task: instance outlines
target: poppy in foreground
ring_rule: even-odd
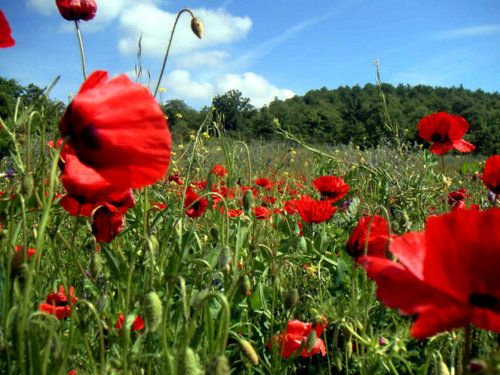
[[[159,105],[146,88],[133,82],[124,74],[108,81],[108,73],[104,71],[96,71],[89,76],[72,102],[67,109],[59,125],[62,136],[70,138],[68,143],[72,150],[65,155],[65,163],[61,180],[69,195],[89,203],[99,201],[114,201],[114,194],[122,195],[127,189],[144,187],[153,184],[164,176],[168,168],[170,160],[171,140],[166,119]]]
[[[324,200],[327,200],[333,203],[337,202],[345,196],[349,190],[349,185],[345,183],[343,179],[339,177],[335,176],[321,176],[312,181],[315,188],[321,195]]]
[[[60,13],[62,17],[69,21],[77,21],[81,20],[88,21],[94,18],[96,13],[97,7],[95,0],[56,0],[56,4]]]
[[[425,231],[408,233],[394,239],[389,246],[390,251],[399,261],[395,262],[388,259],[370,256],[360,257],[360,262],[377,285],[377,296],[387,306],[398,309],[404,314],[416,314],[417,318],[411,329],[411,335],[419,340],[442,332],[472,324],[480,328],[500,333],[500,279],[498,275],[498,266],[500,259],[500,209],[493,208],[486,211],[479,211],[466,209],[454,211],[440,216],[432,216],[427,219]]]
[[[313,199],[309,196],[303,195],[300,200],[295,200],[290,203],[286,204],[286,209],[291,210],[295,210],[301,217],[304,222],[317,224],[329,220],[333,215],[336,211],[336,207],[332,205],[332,201],[324,200],[325,201],[320,201]]]
[[[309,357],[316,354],[321,353],[322,356],[326,356],[326,349],[324,341],[319,338],[328,325],[325,319],[318,323],[305,323],[298,320],[292,320],[287,323],[287,327],[285,333],[279,332],[272,341],[267,344],[267,347],[272,350],[275,345],[281,352],[281,356],[285,359],[298,352],[298,350],[302,348],[300,352],[300,357]],[[310,338],[311,334],[317,337]]]
[[[15,45],[15,40],[12,38],[11,33],[11,29],[9,24],[3,12],[0,9],[0,48],[7,48],[11,47]]]
[[[39,310],[48,314],[55,315],[58,320],[66,318],[71,314],[72,309],[72,305],[74,305],[78,299],[74,295],[74,288],[70,286],[69,296],[65,292],[64,286],[60,286],[59,292],[53,292],[48,295],[45,303],[40,304]]]
[[[469,152],[474,150],[475,146],[464,140],[462,138],[469,128],[469,124],[463,117],[449,114],[445,112],[439,112],[423,117],[417,125],[418,132],[418,136],[432,144],[429,150],[436,155],[441,155],[445,154],[454,148],[461,153]]]
[[[184,203],[184,207],[186,210],[186,215],[192,218],[197,218],[203,215],[208,206],[208,202],[206,198],[202,198],[190,187],[187,188]]]
[[[385,257],[387,243],[389,239],[389,229],[387,221],[382,216],[377,215],[362,217],[353,231],[346,245],[347,253],[352,257],[357,258],[365,254],[366,249],[366,255],[381,257]]]
[[[497,196],[500,195],[500,155],[495,155],[488,158],[485,164],[484,170],[482,176],[483,182],[490,191]]]

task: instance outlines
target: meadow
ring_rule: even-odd
[[[171,142],[166,116],[150,91],[123,75],[110,79],[105,71],[90,73],[62,116],[46,109],[43,99],[27,106],[19,98],[13,111],[0,121],[6,153],[3,157],[0,205],[1,241],[0,284],[0,374],[491,374],[500,373],[500,286],[496,272],[500,253],[499,155],[466,154],[475,147],[461,138],[466,132],[463,118],[442,112],[424,117],[416,126],[426,143],[411,144],[401,139],[397,123],[391,120],[382,90],[380,96],[388,138],[375,147],[362,149],[352,144],[327,147],[310,144],[273,119],[273,130],[278,140],[246,142],[226,136],[223,119],[215,107],[183,143]]]

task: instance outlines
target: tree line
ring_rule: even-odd
[[[244,140],[259,139],[269,139],[277,136],[275,132],[276,120],[283,127],[300,136],[307,142],[318,144],[325,143],[332,145],[352,143],[364,148],[372,147],[392,137],[384,124],[386,120],[381,92],[385,95],[388,112],[393,123],[397,124],[402,138],[409,142],[424,142],[418,138],[416,128],[418,121],[423,117],[434,112],[443,111],[464,117],[470,123],[470,129],[465,138],[477,146],[476,152],[487,155],[500,153],[500,92],[489,93],[479,90],[473,91],[460,87],[445,88],[422,85],[415,86],[383,84],[379,87],[371,83],[362,87],[358,85],[352,87],[342,86],[335,89],[324,88],[309,91],[304,95],[282,100],[276,98],[269,104],[259,109],[252,105],[250,99],[245,97],[238,90],[232,90],[213,98],[212,105],[197,110],[178,99],[168,100],[162,106],[169,119],[170,127],[175,141],[179,143],[187,140],[190,134],[198,128],[209,112],[215,111],[219,114],[227,134]],[[16,81],[0,78],[0,116],[4,119],[12,113],[17,97],[22,96],[24,105],[42,103],[46,108],[53,106],[55,112],[65,110],[61,102],[41,100],[43,90],[32,84],[26,87],[19,85]]]

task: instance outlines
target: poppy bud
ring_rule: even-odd
[[[238,341],[241,349],[246,358],[250,361],[252,365],[257,366],[259,362],[259,358],[257,353],[254,348],[249,341],[241,338]]]
[[[289,289],[285,296],[284,301],[284,305],[287,310],[291,310],[293,308],[298,304],[299,300],[299,294],[297,289],[296,288],[292,288],[290,289]]]
[[[317,335],[315,330],[312,330],[307,339],[306,346],[307,353],[312,351],[317,340]]]
[[[34,184],[33,177],[29,174],[28,174],[24,176],[22,182],[22,194],[23,194],[25,198],[30,198],[33,192]]]
[[[193,17],[191,21],[191,28],[194,34],[201,40],[204,34],[204,25],[200,18],[196,17]]]
[[[228,360],[226,356],[224,355],[220,355],[216,357],[209,363],[208,363],[205,369],[206,371],[206,375],[228,375],[229,373],[230,368]]]
[[[447,366],[443,361],[444,360],[440,359],[438,364],[435,370],[436,375],[450,375],[450,372]]]
[[[94,18],[96,13],[97,7],[95,0],[56,0],[56,4],[61,15],[67,20],[72,21],[76,21],[81,20],[88,21]]]
[[[253,191],[252,193],[251,189],[248,189],[245,193],[243,197],[243,207],[246,212],[250,212],[253,206],[254,200]]]
[[[242,279],[241,290],[243,295],[247,297],[251,295],[252,294],[251,285],[250,279],[248,275],[244,275]]]
[[[156,331],[160,323],[161,323],[163,310],[161,301],[156,292],[152,291],[146,295],[145,300],[145,317],[146,325],[149,331],[154,332]]]
[[[102,258],[98,252],[96,252],[92,258],[91,267],[92,276],[97,277],[102,270],[103,266],[102,262]]]
[[[199,361],[194,351],[189,346],[185,351],[185,352],[180,355],[177,364],[177,374],[194,375],[202,375],[203,371],[201,368]]]
[[[219,241],[219,231],[217,227],[212,227],[210,230],[210,234],[212,237],[215,243]]]
[[[218,260],[219,267],[229,272],[230,270],[231,257],[230,250],[229,246],[224,246],[221,250]]]

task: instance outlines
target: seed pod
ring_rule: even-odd
[[[315,330],[312,330],[307,339],[306,348],[307,352],[311,352],[312,351],[317,340],[317,335]]]
[[[91,266],[91,271],[93,276],[96,277],[101,273],[103,267],[102,258],[98,252],[95,252],[92,259]]]
[[[215,243],[219,241],[219,231],[217,227],[212,227],[210,230],[210,234],[212,237]]]
[[[447,366],[442,359],[440,359],[435,369],[435,371],[436,375],[450,375],[450,372]]]
[[[287,292],[284,298],[284,305],[287,310],[291,310],[293,308],[298,305],[299,299],[299,294],[297,289],[296,288],[292,288],[287,291]]]
[[[145,318],[146,326],[150,332],[155,332],[161,322],[163,310],[161,301],[156,292],[152,291],[146,295],[145,300]]]
[[[230,268],[231,258],[231,252],[229,247],[228,246],[224,246],[219,253],[218,264],[220,268],[225,270],[229,272]]]
[[[179,355],[177,365],[177,374],[188,375],[202,375],[203,371],[196,355],[194,351],[189,347],[183,352]]]
[[[225,355],[221,355],[216,357],[212,360],[212,361],[208,363],[205,369],[206,370],[205,374],[208,375],[228,375],[230,370],[229,362],[226,356]]]
[[[253,206],[254,200],[253,191],[252,193],[251,189],[248,189],[245,193],[243,197],[243,207],[246,212],[250,212],[251,211]]]
[[[251,295],[252,292],[250,279],[248,275],[244,275],[242,279],[241,290],[242,294],[247,297]]]
[[[257,353],[253,347],[250,342],[244,339],[240,338],[238,341],[241,349],[246,358],[250,361],[252,365],[257,366],[259,362],[259,358]]]
[[[191,28],[194,34],[201,40],[204,34],[204,25],[200,18],[196,17],[193,17],[191,21]]]

